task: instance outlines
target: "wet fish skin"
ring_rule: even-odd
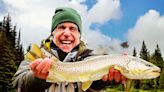
[[[158,77],[160,74],[159,72],[161,71],[160,68],[151,63],[139,58],[128,55],[116,54],[106,55],[92,56],[87,58],[82,61],[76,62],[60,62],[60,61],[56,59],[57,62],[54,62],[54,63],[49,71],[49,76],[48,74],[47,81],[50,82],[80,82],[93,81],[100,80],[104,75],[108,73],[110,67],[113,67],[121,72],[126,78],[131,79],[150,79]]]

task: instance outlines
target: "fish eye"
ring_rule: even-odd
[[[146,66],[151,67],[151,65],[149,64],[145,64]]]

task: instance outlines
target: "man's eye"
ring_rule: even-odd
[[[59,26],[58,29],[65,29],[65,27],[63,26]]]
[[[70,30],[75,31],[79,30],[78,29],[74,27],[71,27]]]

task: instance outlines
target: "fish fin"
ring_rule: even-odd
[[[82,82],[88,81],[90,77],[90,74],[83,74],[79,76],[79,80]]]
[[[134,84],[133,86],[134,83],[133,80],[129,79],[128,78],[124,84],[125,92],[132,92],[133,88]]]
[[[42,53],[38,45],[36,44],[32,44],[30,49],[25,55],[25,59],[29,61],[33,61],[38,58],[44,58],[45,57],[43,53],[43,51]]]
[[[45,57],[39,46],[36,44],[32,44],[31,49],[30,48],[31,53],[35,54],[36,56],[40,58],[44,58]]]
[[[36,58],[29,52],[25,54],[25,60],[32,61],[34,61]]]
[[[93,81],[85,81],[87,82],[83,82],[82,85],[82,90],[85,91],[90,87]]]

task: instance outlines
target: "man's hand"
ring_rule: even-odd
[[[109,69],[109,73],[108,74],[103,76],[102,80],[105,81],[110,81],[115,80],[116,83],[120,83],[120,81],[123,85],[125,83],[126,79],[120,72],[112,67],[112,68]]]
[[[42,79],[46,79],[48,75],[49,72],[48,71],[50,68],[52,64],[52,60],[48,58],[44,58],[46,59],[37,59],[33,61],[30,65],[31,68],[33,72],[33,75],[38,78]]]

